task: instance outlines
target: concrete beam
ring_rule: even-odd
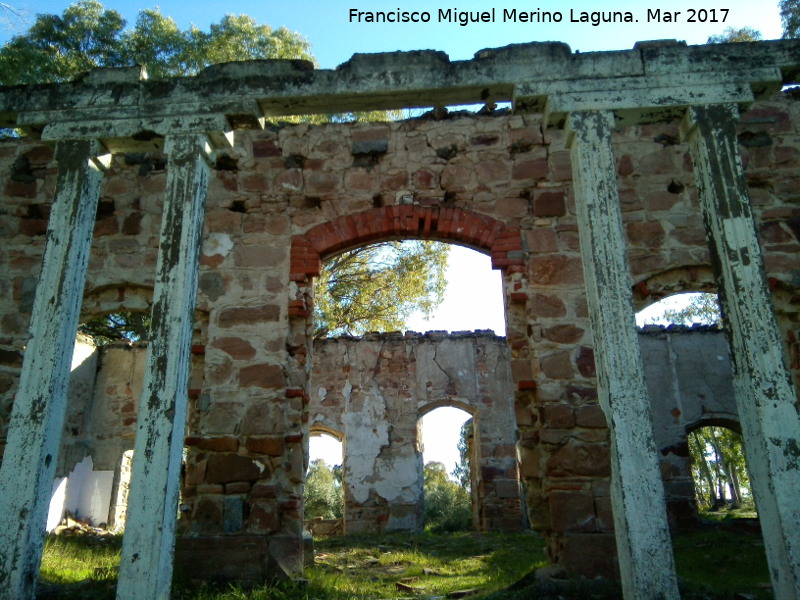
[[[73,352],[103,168],[108,165],[109,156],[98,157],[103,152],[97,144],[88,140],[68,140],[57,143],[58,176],[55,200],[49,222],[42,266],[31,316],[30,336],[24,356],[18,391],[14,402],[0,479],[0,600],[33,599],[42,555],[47,514],[65,416],[67,391]]]
[[[547,124],[563,126],[569,112],[591,110],[610,110],[614,113],[617,126],[676,121],[680,119],[688,106],[701,103],[736,103],[745,109],[756,99],[755,87],[770,95],[781,88],[781,72],[776,68],[742,70],[737,72],[738,81],[731,81],[730,73],[723,71],[648,75],[644,77],[622,77],[611,79],[586,79],[578,81],[533,83],[522,83],[517,86],[515,98],[519,103],[527,102],[527,97],[546,98],[544,111]]]
[[[162,118],[178,115],[225,114],[234,127],[258,127],[264,117],[435,106],[504,101],[516,97],[517,110],[542,110],[542,98],[517,92],[517,85],[559,82],[565,92],[574,84],[588,79],[612,82],[619,78],[635,78],[646,82],[650,78],[679,77],[687,73],[703,73],[728,85],[750,85],[756,98],[770,92],[772,79],[766,84],[749,72],[762,69],[778,71],[783,82],[794,80],[800,71],[800,40],[783,40],[748,44],[721,44],[694,46],[676,43],[651,45],[641,44],[632,50],[613,52],[573,53],[562,43],[531,43],[480,51],[470,61],[451,61],[443,52],[425,51],[356,55],[334,70],[316,70],[310,62],[297,60],[271,60],[247,61],[210,66],[196,76],[157,81],[136,79],[136,72],[116,78],[108,75],[84,78],[80,84],[57,84],[0,88],[0,126],[15,127],[22,113],[28,113],[25,125],[35,132],[50,123],[108,119]]]
[[[780,332],[776,321],[737,143],[736,126],[739,111],[732,105],[692,106],[687,112],[682,128],[693,160],[701,204],[732,354],[734,389],[742,428],[747,459],[762,528],[775,597],[779,600],[800,599],[800,436],[800,408],[785,360]]]
[[[187,407],[192,334],[205,199],[209,176],[206,155],[209,149],[204,135],[168,137],[164,151],[168,154],[167,183],[153,301],[152,320],[145,378],[140,402],[132,472],[132,477],[117,594],[118,600],[167,600],[170,595],[182,456]]]
[[[612,501],[617,545],[624,597],[628,600],[675,600],[679,598],[662,485],[654,440],[650,409],[636,329],[631,293],[632,283],[627,261],[626,239],[621,217],[611,136],[615,124],[612,112],[573,112],[567,121],[587,299],[595,347],[599,399],[611,431]]]

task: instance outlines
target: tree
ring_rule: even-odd
[[[472,518],[471,497],[469,491],[448,478],[445,466],[441,463],[432,461],[426,464],[423,471],[424,479],[424,512],[426,528],[436,533],[468,530],[471,528]]]
[[[707,41],[708,44],[759,41],[763,39],[761,32],[751,27],[746,26],[738,29],[729,25],[722,34],[714,35],[710,36]]]
[[[388,331],[400,329],[411,314],[417,309],[428,316],[440,302],[446,286],[445,274],[449,247],[444,244],[418,241],[402,242],[391,241],[360,248],[340,254],[326,263],[316,286],[314,325],[314,336],[318,338],[334,335],[359,335],[371,331]]]
[[[123,340],[131,342],[148,340],[151,320],[151,312],[118,312],[100,316],[80,324],[78,328],[79,332],[91,337],[96,345],[105,345]]]
[[[689,446],[698,504],[701,509],[716,510],[727,504],[736,509],[752,501],[749,478],[746,467],[741,434],[727,428],[711,426],[695,430],[689,436]]]
[[[460,458],[459,463],[452,472],[452,475],[460,485],[469,491],[471,487],[470,450],[470,441],[473,436],[473,419],[468,419],[462,426],[457,447],[459,451]]]
[[[304,497],[305,517],[309,519],[317,518],[330,519],[343,518],[343,489],[341,479],[341,467],[335,466],[332,470],[323,459],[317,459],[310,463],[306,478]],[[335,475],[338,467],[339,476]]]
[[[800,0],[779,0],[779,6],[783,27],[783,37],[792,39],[800,37]]]
[[[156,79],[173,76],[193,75],[206,66],[220,62],[239,60],[277,58],[313,60],[308,42],[300,35],[284,28],[276,29],[256,23],[252,17],[228,15],[216,24],[212,24],[208,33],[194,27],[181,31],[172,19],[164,16],[156,9],[142,10],[133,29],[125,30],[126,22],[117,11],[105,9],[98,0],[82,0],[66,8],[62,15],[41,14],[26,34],[15,37],[0,49],[0,85],[69,81],[81,73],[96,67],[117,67],[141,64],[147,68],[149,77]]]
[[[682,301],[679,305],[673,308],[664,308],[662,312],[653,314],[646,320],[646,324],[663,324],[687,326],[691,326],[696,323],[709,326],[721,326],[722,316],[718,298],[716,294],[706,293],[688,293],[679,295],[675,298]]]

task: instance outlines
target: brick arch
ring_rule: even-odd
[[[523,246],[520,229],[487,216],[457,208],[427,207],[412,205],[394,205],[341,216],[333,220],[316,226],[305,233],[293,236],[291,255],[291,281],[303,282],[320,274],[322,260],[331,254],[389,239],[422,239],[456,243],[490,253],[493,268],[521,272],[524,268]]]
[[[103,314],[115,312],[147,312],[152,308],[153,287],[121,282],[120,283],[101,286],[88,290],[84,294],[81,309],[81,319],[96,317]]]
[[[634,306],[637,311],[653,303],[675,294],[687,292],[698,292],[717,293],[715,277],[710,266],[703,264],[682,266],[652,274],[636,283],[632,289]]]

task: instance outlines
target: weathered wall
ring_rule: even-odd
[[[698,517],[688,444],[688,434],[699,427],[710,425],[722,425],[741,431],[733,389],[733,380],[728,344],[722,331],[714,328],[697,327],[690,329],[672,328],[668,330],[649,329],[639,337],[651,406],[655,443],[658,450],[671,524],[678,526],[696,525]]]
[[[309,430],[336,433],[345,443],[344,463],[346,532],[422,529],[422,443],[419,426],[421,417],[440,406],[456,406],[472,414],[476,433],[472,458],[477,527],[484,531],[517,530],[522,526],[518,467],[516,459],[517,428],[515,418],[508,346],[504,338],[483,332],[454,334],[409,332],[315,341],[309,410]],[[697,517],[686,434],[700,426],[719,423],[737,429],[739,420],[734,399],[728,346],[722,331],[716,328],[664,329],[650,327],[639,336],[652,412],[654,435],[660,458],[671,517],[676,525],[694,524]],[[65,427],[59,477],[66,476],[88,456],[95,471],[116,472],[115,488],[104,491],[117,500],[124,453],[133,447],[137,399],[144,373],[146,346],[113,345],[100,349],[71,374],[69,420]],[[565,454],[563,460],[582,460]],[[105,514],[97,523],[109,520]]]
[[[261,132],[237,132],[234,148],[219,156],[209,187],[198,301],[197,356],[204,356],[203,378],[192,401],[187,443],[190,449],[184,496],[193,516],[188,545],[212,557],[216,536],[225,535],[233,557],[246,557],[255,549],[279,563],[297,559],[301,521],[300,503],[308,421],[310,348],[308,324],[317,261],[346,247],[387,238],[422,237],[462,243],[491,254],[496,268],[502,269],[522,474],[531,524],[549,535],[551,556],[587,574],[611,569],[614,546],[610,520],[608,432],[596,398],[594,365],[577,231],[571,168],[563,132],[543,127],[541,115],[487,115],[388,123],[276,126]],[[614,138],[621,203],[636,302],[648,303],[665,290],[682,291],[708,287],[700,274],[710,264],[691,166],[675,125],[620,128]],[[798,105],[789,94],[755,105],[739,122],[740,145],[780,322],[796,384],[800,381],[798,275]],[[3,175],[0,236],[0,418],[4,430],[16,387],[57,170],[50,150],[36,141],[0,142],[0,171]],[[118,155],[103,180],[86,285],[84,315],[126,307],[145,308],[152,283],[165,182],[164,160],[158,155]],[[658,283],[665,273],[676,274],[668,285]],[[256,565],[253,574],[275,566]]]
[[[455,406],[473,414],[476,442],[471,464],[474,471],[474,493],[476,497],[476,526],[482,530],[519,530],[522,526],[516,446],[517,436],[514,409],[514,393],[506,341],[491,334],[464,334],[453,336],[431,333],[424,335],[409,334],[372,335],[359,339],[316,340],[314,344],[314,366],[311,379],[310,429],[322,428],[340,432],[344,436],[345,528],[349,532],[401,529],[419,530],[423,527],[422,442],[420,435],[420,420],[427,412],[442,406]]]

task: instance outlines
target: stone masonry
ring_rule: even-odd
[[[189,450],[183,499],[192,518],[190,533],[178,539],[177,562],[214,577],[251,581],[297,572],[302,564],[302,490],[309,425],[313,350],[309,333],[315,281],[322,261],[342,250],[386,239],[422,238],[462,244],[491,255],[493,267],[502,271],[519,462],[530,523],[548,538],[550,557],[574,573],[593,575],[619,569],[626,598],[677,598],[661,480],[640,354],[633,331],[633,309],[673,292],[718,289],[726,311],[736,396],[777,599],[800,598],[800,507],[792,500],[800,495],[798,388],[800,382],[798,236],[799,115],[793,93],[779,88],[798,79],[800,43],[786,41],[690,47],[670,42],[644,43],[629,51],[573,54],[564,44],[530,44],[480,52],[473,61],[451,62],[440,52],[356,56],[335,71],[318,71],[299,60],[217,65],[192,78],[149,83],[137,69],[95,71],[74,84],[0,89],[0,119],[28,131],[32,137],[1,142],[0,302],[0,434],[6,441],[0,478],[0,575],[8,580],[0,598],[31,598],[64,421],[71,341],[80,318],[127,308],[152,310],[156,324],[142,389],[119,598],[167,598],[171,579],[174,518],[184,439]],[[439,107],[425,117],[392,123],[279,124],[282,115],[407,107]],[[444,105],[486,102],[483,114],[445,114]],[[512,111],[492,111],[493,102],[513,100]],[[202,375],[189,382],[191,362],[202,363]]]

